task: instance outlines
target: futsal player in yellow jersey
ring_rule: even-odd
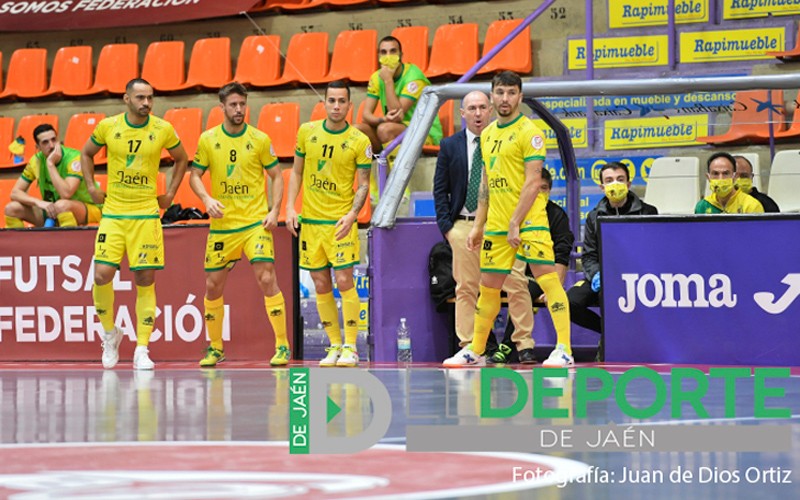
[[[286,225],[291,233],[297,237],[298,215],[294,209],[295,201],[301,186],[303,190],[300,241],[300,268],[310,271],[315,287],[319,314],[331,344],[319,366],[358,366],[358,356],[356,345],[360,307],[358,295],[354,287],[353,268],[359,261],[359,246],[357,216],[368,196],[372,152],[370,142],[366,135],[347,123],[345,117],[351,105],[349,87],[342,80],[328,83],[325,94],[326,119],[305,123],[299,128],[292,174],[288,190]],[[332,294],[331,266],[342,298],[342,312],[344,324],[344,343],[341,335],[338,310]],[[359,188],[354,192],[353,187],[357,176]]]
[[[81,152],[81,164],[87,188],[95,204],[104,204],[103,215],[97,232],[94,257],[95,268],[93,294],[96,311],[104,330],[102,363],[106,369],[116,366],[122,332],[114,324],[114,292],[112,282],[125,252],[137,286],[136,312],[137,320],[137,346],[134,352],[133,367],[137,370],[151,370],[155,367],[148,355],[148,346],[156,314],[155,271],[164,267],[163,237],[158,208],[165,209],[169,207],[184,175],[188,161],[186,153],[171,124],[150,114],[153,103],[153,87],[144,79],[132,79],[127,85],[123,98],[127,108],[126,112],[103,119],[96,127]],[[175,162],[172,178],[165,194],[158,194],[156,188],[162,149],[167,149]],[[107,193],[95,186],[93,157],[104,145],[107,149],[108,161],[108,180]]]
[[[274,263],[274,250],[272,230],[276,227],[283,189],[283,179],[268,135],[244,122],[247,105],[247,89],[242,85],[234,81],[222,87],[218,93],[224,117],[223,123],[203,133],[200,138],[190,177],[190,186],[203,202],[211,218],[205,256],[206,286],[205,305],[205,320],[211,344],[199,366],[211,367],[224,360],[222,333],[224,318],[224,304],[223,293],[229,271],[244,253],[250,262],[257,281],[264,295],[264,305],[275,335],[276,352],[269,363],[274,366],[287,365],[290,359],[290,350],[287,335],[285,301],[277,282]],[[268,207],[264,170],[273,181],[273,210]],[[207,171],[211,174],[211,193],[207,192],[200,177]]]
[[[491,99],[499,118],[481,132],[481,148],[484,161],[484,172],[474,226],[467,239],[467,246],[471,250],[482,244],[480,257],[481,271],[480,295],[476,307],[473,342],[444,362],[445,366],[483,366],[486,341],[499,310],[501,286],[517,258],[527,262],[537,282],[544,291],[557,334],[557,346],[543,365],[554,367],[574,366],[570,344],[569,302],[555,268],[553,247],[546,210],[547,196],[539,191],[546,150],[544,135],[519,109],[522,98],[522,82],[519,76],[508,70],[493,77]]]

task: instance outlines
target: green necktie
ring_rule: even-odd
[[[478,203],[478,194],[480,186],[482,174],[483,163],[479,138],[477,136],[474,140],[476,144],[473,154],[466,196],[465,207],[469,212],[473,212],[476,210]]]

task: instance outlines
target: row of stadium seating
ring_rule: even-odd
[[[783,90],[757,90],[753,91],[737,91],[735,100],[737,104],[732,111],[730,127],[725,133],[703,137],[698,137],[698,141],[716,145],[765,144],[769,143],[771,125],[773,137],[778,140],[795,140],[800,137],[800,106],[795,105],[794,115],[791,121],[785,119],[788,115],[785,108]]]
[[[299,104],[293,102],[264,104],[260,109],[256,126],[270,135],[277,156],[283,160],[289,160],[293,157],[297,130],[301,122]],[[0,145],[8,145],[15,137],[22,137],[25,142],[25,148],[20,161],[15,161],[8,148],[0,147],[0,169],[20,167],[35,153],[35,145],[31,134],[38,124],[48,123],[58,130],[58,116],[54,115],[40,114],[21,117],[14,134],[14,119],[10,117],[0,117]],[[221,108],[217,106],[211,109],[203,126],[203,111],[199,108],[176,108],[166,111],[164,118],[173,124],[190,158],[194,155],[200,135],[203,131],[222,123],[223,117]],[[62,139],[65,145],[77,149],[82,148],[95,126],[105,115],[101,113],[78,113],[71,117]],[[454,129],[454,101],[450,101],[441,108],[439,116],[445,136],[453,135]],[[312,112],[308,120],[317,120],[325,117],[324,105],[319,101]],[[101,164],[106,162],[105,150],[103,148],[94,159],[96,163]],[[356,124],[362,121],[364,102],[359,105],[356,117]],[[426,146],[425,153],[434,153],[438,151],[438,147]],[[353,123],[353,109],[351,108],[347,116],[348,122]],[[250,112],[248,107],[245,120],[250,124]],[[379,105],[376,109],[377,116],[383,114]],[[163,158],[168,158],[165,150]]]
[[[341,31],[336,38],[332,55],[328,54],[329,36],[327,32],[296,33],[290,40],[282,75],[281,66],[280,35],[248,36],[240,46],[235,75],[232,71],[230,37],[200,39],[194,43],[186,75],[185,69],[185,45],[183,41],[154,42],[148,46],[142,66],[141,76],[162,92],[214,90],[233,80],[255,87],[264,88],[308,83],[319,84],[339,79],[347,79],[354,83],[365,84],[377,67],[377,50],[378,34],[376,30]],[[5,87],[0,94],[1,100],[97,96],[123,93],[126,82],[139,75],[138,44],[110,44],[102,48],[95,71],[93,67],[93,50],[91,46],[62,47],[56,52],[48,85],[47,50],[40,48],[18,49],[11,54]],[[479,36],[477,23],[442,25],[436,29],[429,60],[429,27],[421,26],[395,28],[392,34],[402,41],[406,60],[417,65],[431,78],[461,76],[479,60]],[[508,69],[527,75],[532,71],[531,37],[529,27],[481,70],[482,74]],[[520,20],[494,22],[489,26],[484,43],[484,55],[520,24]]]

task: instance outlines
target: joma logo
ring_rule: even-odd
[[[724,274],[713,274],[707,280],[699,274],[692,274],[688,275],[664,273],[657,275],[648,273],[643,275],[635,274],[622,274],[622,279],[625,284],[625,295],[618,298],[618,306],[623,313],[632,313],[640,302],[643,307],[652,308],[660,307],[667,308],[719,308],[724,307],[733,308],[737,303],[737,296],[733,292],[730,278]]]

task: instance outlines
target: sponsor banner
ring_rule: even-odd
[[[135,26],[180,22],[189,20],[232,16],[247,10],[257,3],[256,0],[144,0],[68,0],[34,1],[0,0],[0,31],[42,31],[65,30]]]
[[[594,38],[594,68],[618,68],[668,65],[668,35],[653,35],[649,36],[603,38]],[[574,39],[568,41],[568,70],[581,70],[586,68],[586,39]]]
[[[587,148],[588,143],[587,136],[587,122],[586,118],[568,118],[560,120],[569,130],[570,137],[574,148]],[[545,134],[546,139],[545,144],[548,149],[557,147],[557,140],[555,132],[542,120],[538,119],[533,119],[533,121]]]
[[[665,116],[659,117],[618,120],[606,120],[604,125],[605,149],[610,150],[638,149],[647,148],[665,148],[700,144],[695,138],[708,135],[708,129],[709,119],[708,115],[688,115],[686,116]]]
[[[588,214],[597,204],[604,195],[600,187],[599,172],[603,165],[609,162],[619,162],[628,166],[632,186],[645,186],[653,161],[659,156],[634,156],[620,157],[607,156],[601,157],[576,158],[578,173],[581,182],[580,209],[581,224],[583,224]],[[566,176],[561,159],[549,158],[544,161],[553,178],[553,187],[550,198],[553,202],[566,209]]]
[[[784,16],[800,14],[800,0],[723,0],[723,19],[735,19],[752,18],[774,16]]]
[[[608,0],[609,28],[625,28],[651,26],[666,26],[668,22],[668,0]],[[675,0],[675,21],[680,24],[705,22],[709,22],[709,0]]]
[[[769,59],[773,59],[772,55],[767,57],[766,52],[785,50],[785,27],[764,28],[735,30],[690,32],[680,32],[680,63],[698,63]]]
[[[646,116],[651,113],[670,110],[682,114],[710,113],[714,112],[731,113],[734,109],[736,91],[719,91],[717,92],[702,92],[683,94],[658,94],[635,96],[600,96],[592,99],[594,115],[599,117],[616,116],[622,117],[629,116]],[[568,118],[585,117],[588,102],[586,97],[563,97],[559,98],[536,98],[554,113]]]
[[[800,266],[785,250],[800,246],[800,216],[703,216],[682,218],[632,217],[600,219],[602,295],[606,361],[645,363],[800,366],[800,337],[796,334],[800,319]],[[758,258],[742,260],[742,242],[758,242]]]
[[[92,298],[94,241],[96,228],[75,230],[6,230],[0,232],[0,360],[61,361],[100,360],[100,338],[102,328],[96,316]],[[205,330],[203,298],[205,293],[204,253],[208,228],[200,226],[164,227],[166,267],[156,273],[157,309],[151,341],[151,356],[155,360],[196,361],[208,344]],[[226,306],[223,336],[227,358],[244,361],[269,359],[274,350],[274,336],[265,312],[263,296],[249,264],[244,258],[229,274],[224,294]],[[136,340],[135,287],[132,275],[125,260],[114,282],[116,322],[125,335],[120,351],[122,360],[131,359]],[[294,329],[292,265],[278,265],[276,269],[279,285],[286,300],[286,311],[289,333]],[[278,262],[292,262],[292,237],[282,227],[273,233]]]

